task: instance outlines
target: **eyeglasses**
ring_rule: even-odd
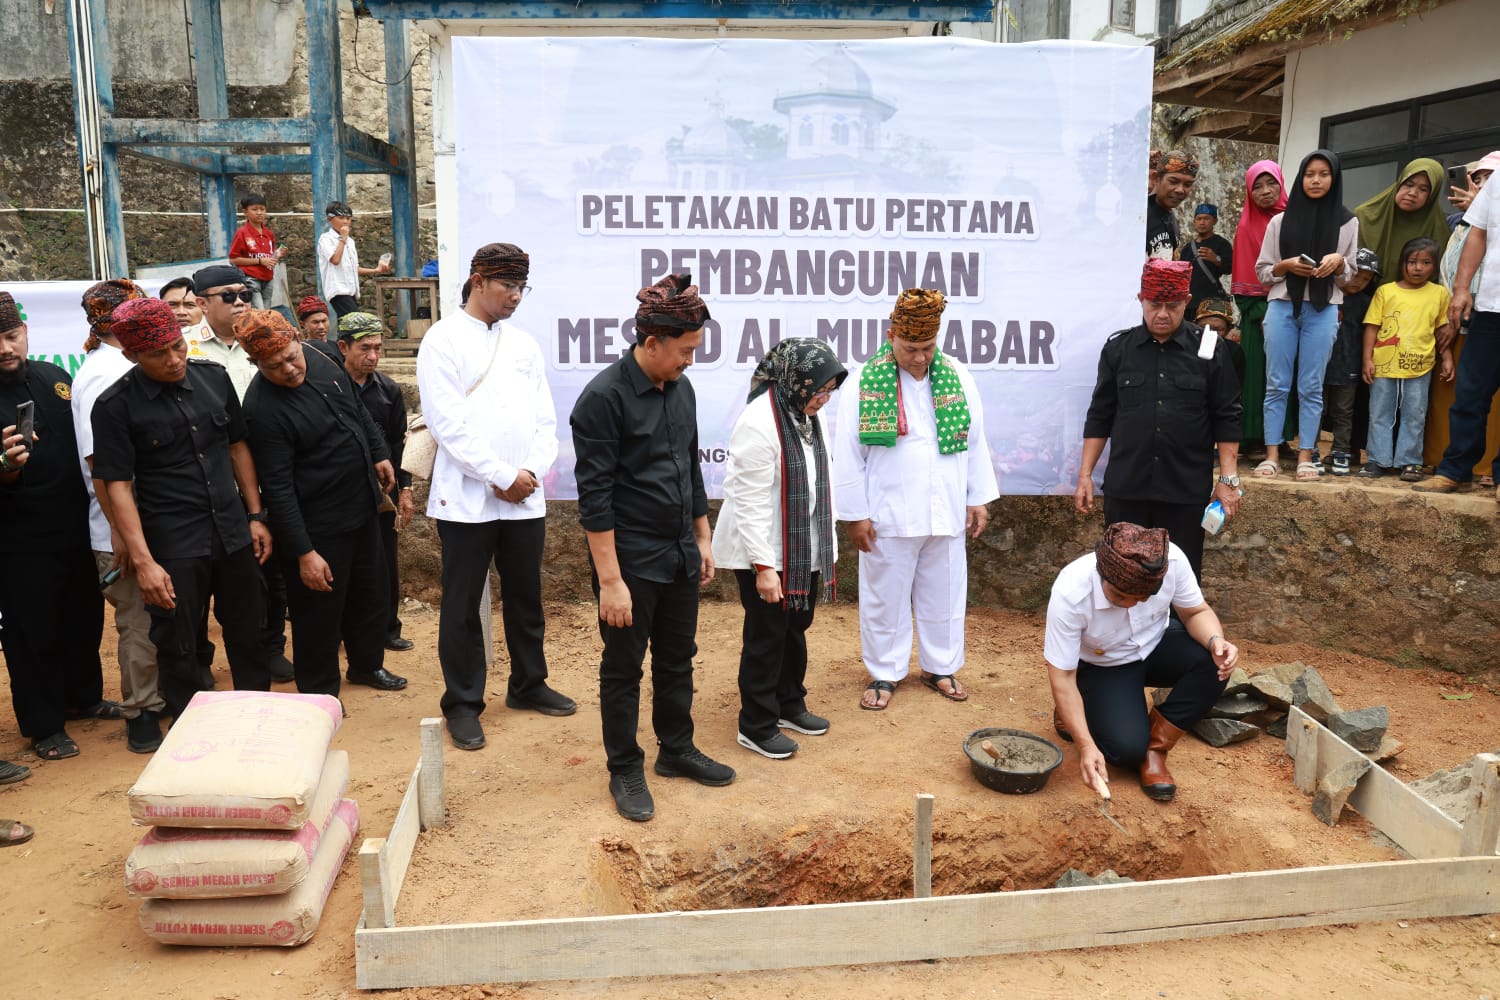
[[[229,305],[233,305],[237,300],[248,304],[252,302],[254,295],[249,289],[236,292],[232,291],[225,291],[209,296],[211,298],[217,297],[224,304]]]
[[[513,295],[517,294],[524,298],[533,288],[528,284],[518,284],[508,281],[501,280],[496,282],[502,290],[507,294]]]
[[[826,388],[815,391],[812,395],[811,398],[815,400],[826,400],[831,397],[835,390],[834,388]]]

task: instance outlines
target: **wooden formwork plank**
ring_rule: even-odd
[[[442,720],[438,718],[423,718],[420,723],[421,764],[419,802],[419,814],[421,829],[426,830],[446,825],[445,771],[443,755]]]
[[[356,985],[364,989],[631,976],[657,976],[893,962],[1132,944],[1287,928],[1378,920],[1474,915],[1500,912],[1500,858],[1476,857],[1337,866],[1086,887],[843,904],[356,930]]]
[[[388,891],[393,906],[398,903],[419,831],[419,800],[422,777],[422,764],[420,760],[414,768],[390,833],[382,850],[384,870],[388,880]]]
[[[1500,756],[1493,754],[1478,754],[1474,760],[1468,799],[1468,813],[1462,827],[1460,851],[1465,856],[1495,854],[1500,836]]]
[[[1378,765],[1367,770],[1346,802],[1411,856],[1418,859],[1445,858],[1461,856],[1461,826],[1414,790]],[[1316,771],[1311,780],[1314,788],[1323,775],[1351,760],[1368,760],[1363,754],[1294,706],[1289,715],[1287,752],[1293,755],[1298,765],[1296,773],[1301,775],[1305,748],[1312,751]],[[1308,723],[1315,728],[1315,739],[1307,730]],[[1294,731],[1301,733],[1297,741],[1290,738]]]
[[[920,898],[930,897],[932,893],[932,828],[934,795],[924,793],[916,796],[914,836],[914,863],[913,896]]]
[[[383,849],[386,843],[385,838],[368,838],[363,841],[358,855],[363,899],[363,910],[360,927],[393,928],[395,899],[389,894],[389,879],[384,867]]]

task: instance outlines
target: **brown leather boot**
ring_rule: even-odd
[[[1055,731],[1060,738],[1069,743],[1073,742],[1073,736],[1062,719],[1058,711],[1054,709],[1052,721]]]
[[[1165,720],[1154,707],[1149,714],[1150,733],[1146,757],[1140,766],[1140,783],[1148,797],[1160,801],[1170,801],[1175,797],[1176,786],[1167,765],[1167,756],[1185,731]]]

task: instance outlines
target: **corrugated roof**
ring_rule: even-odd
[[[1379,15],[1402,17],[1434,9],[1447,0],[1270,0],[1229,0],[1187,25],[1183,29],[1158,43],[1157,73],[1198,63],[1224,59],[1256,44],[1282,42],[1313,42],[1323,39],[1333,40],[1354,33],[1352,23]]]

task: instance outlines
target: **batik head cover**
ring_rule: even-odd
[[[325,314],[329,313],[329,307],[322,299],[313,295],[307,295],[298,302],[295,312],[299,321],[310,315],[321,313]]]
[[[167,303],[157,298],[142,297],[126,300],[114,309],[109,330],[124,350],[134,353],[142,353],[171,345],[181,339],[183,335],[175,314]]]
[[[1161,586],[1168,566],[1169,538],[1166,529],[1149,528],[1126,522],[1118,522],[1109,526],[1096,546],[1096,564],[1101,578],[1123,593],[1135,597],[1145,598],[1156,594]]]
[[[281,313],[271,310],[251,310],[244,311],[234,324],[235,337],[249,356],[258,362],[285,350],[290,344],[298,339],[297,332]]]
[[[1145,262],[1142,274],[1140,297],[1141,301],[1168,302],[1185,302],[1191,299],[1190,290],[1193,266],[1190,262],[1152,259]]]
[[[642,289],[637,294],[638,306],[635,317],[637,342],[643,342],[646,336],[675,336],[685,332],[700,329],[711,317],[707,306],[699,295],[697,286],[691,283],[691,274],[670,274],[653,285]]]
[[[891,313],[891,333],[897,337],[913,343],[925,343],[936,338],[946,301],[942,291],[918,288],[902,290]]]

